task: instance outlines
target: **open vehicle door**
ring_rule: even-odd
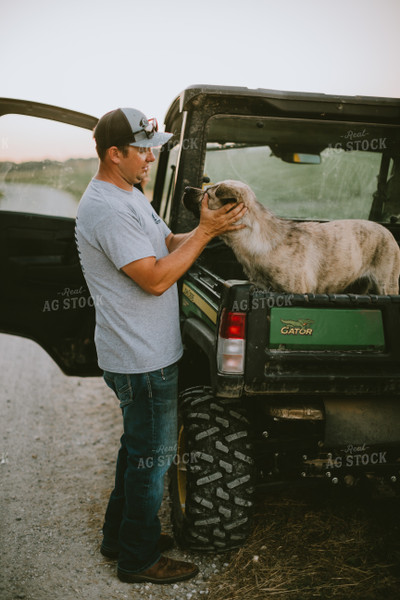
[[[0,103],[0,304],[0,331],[29,338],[41,345],[67,375],[90,376],[99,374],[93,338],[95,302],[102,300],[91,298],[81,271],[74,235],[75,217],[79,199],[98,167],[92,131],[97,122],[95,117],[53,106],[20,100],[1,98]]]

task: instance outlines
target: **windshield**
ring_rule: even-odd
[[[396,221],[400,211],[399,127],[358,124],[247,117],[217,116],[209,120],[207,129],[208,139],[204,173],[204,180],[208,185],[226,179],[233,179],[245,182],[253,189],[259,201],[279,216],[290,218],[326,220],[349,218],[371,218],[384,221]]]

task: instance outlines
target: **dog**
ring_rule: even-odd
[[[357,293],[376,293],[382,295],[399,294],[400,250],[395,238],[386,228],[376,222],[354,219],[325,222],[298,222],[276,217],[259,202],[249,186],[239,181],[226,180],[201,190],[196,188],[186,188],[183,199],[185,207],[199,216],[202,199],[207,194],[209,208],[215,210],[228,203],[243,203],[248,210],[240,222],[247,226],[242,229],[225,233],[219,237],[230,246],[249,280],[260,288],[278,292],[308,294]]]

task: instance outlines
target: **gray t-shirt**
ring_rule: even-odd
[[[120,373],[139,373],[157,370],[175,363],[182,356],[182,345],[180,333],[178,298],[176,283],[160,296],[155,296],[145,291],[123,272],[120,268],[136,260],[151,256],[160,259],[169,253],[164,239],[170,234],[170,230],[154,210],[149,202],[139,190],[126,191],[110,183],[93,179],[86,190],[79,205],[76,222],[76,241],[85,278],[95,305],[96,315],[95,341],[100,369]]]

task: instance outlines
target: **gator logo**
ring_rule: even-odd
[[[283,335],[299,335],[303,336],[306,335],[310,336],[313,332],[313,328],[309,326],[315,321],[309,319],[287,320],[281,319],[283,326],[279,332]]]

